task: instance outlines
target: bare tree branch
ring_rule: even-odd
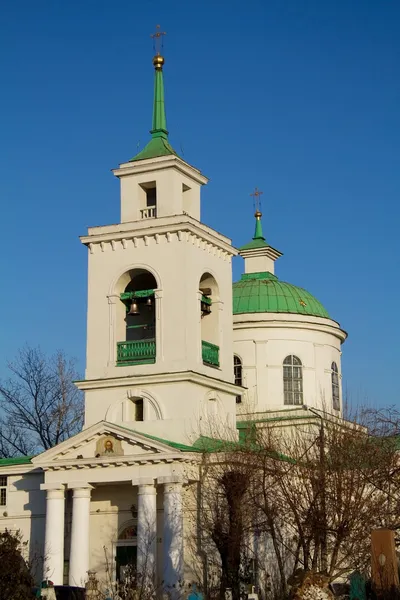
[[[48,359],[39,348],[24,347],[18,354],[16,360],[8,364],[12,376],[5,381],[0,382],[0,405],[2,412],[0,419],[0,454],[5,457],[23,454],[33,454],[53,447],[81,430],[83,423],[83,395],[72,382],[79,378],[73,360],[67,358],[63,352],[59,351]]]

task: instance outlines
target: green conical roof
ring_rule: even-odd
[[[132,158],[129,162],[131,162],[163,156],[170,155],[178,155],[168,141],[168,132],[167,128],[165,107],[163,73],[162,69],[165,59],[158,54],[153,58],[153,63],[155,67],[154,97],[153,104],[153,114],[151,134],[151,139],[142,151]]]
[[[247,250],[265,247],[269,246],[268,245],[263,235],[261,218],[262,216],[261,212],[256,211],[255,215],[256,221],[255,228],[255,232],[251,242],[239,248],[239,250]]]

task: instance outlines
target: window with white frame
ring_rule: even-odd
[[[340,410],[340,395],[339,376],[337,364],[334,362],[332,362],[331,367],[331,372],[332,394],[332,405],[334,410]]]
[[[0,476],[0,506],[6,506],[7,504],[7,476]]]
[[[302,363],[298,357],[294,355],[289,355],[284,359],[283,364],[284,401],[284,405],[303,405],[303,386]]]

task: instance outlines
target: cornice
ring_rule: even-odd
[[[159,157],[137,161],[124,163],[120,164],[119,168],[115,169],[112,171],[115,176],[119,178],[133,174],[137,175],[142,173],[153,172],[158,170],[173,169],[194,180],[201,185],[208,183],[208,178],[202,174],[199,170],[183,160],[179,156],[169,155],[167,156]]]
[[[35,465],[31,464],[24,464],[22,465],[16,465],[0,466],[0,475],[8,475],[6,476],[15,475],[25,474],[32,475],[38,475],[43,471]]]
[[[270,246],[266,246],[258,248],[243,249],[239,249],[239,253],[241,257],[245,258],[261,257],[266,256],[271,259],[275,261],[283,255],[281,252]]]
[[[340,327],[336,321],[320,317],[290,314],[268,313],[246,313],[241,314],[237,314],[233,316],[233,331],[252,329],[261,329],[274,328],[301,329],[318,331],[331,334],[338,338],[343,342],[347,339],[348,333]]]
[[[44,471],[73,471],[87,469],[110,468],[153,465],[179,463],[190,464],[199,462],[199,455],[195,453],[180,451],[182,452],[161,453],[126,456],[122,456],[107,458],[103,457],[95,458],[96,457],[78,459],[74,458],[70,459],[53,460],[49,459],[37,465]]]
[[[104,389],[124,387],[125,388],[131,385],[135,386],[155,384],[189,382],[201,385],[209,389],[211,386],[214,390],[237,394],[239,389],[245,390],[245,387],[242,388],[230,382],[224,381],[192,371],[185,371],[183,372],[174,372],[139,375],[129,375],[125,377],[119,377],[76,381],[75,384],[79,389],[84,391],[96,389]]]
[[[147,246],[154,244],[159,244],[183,242],[196,246],[211,254],[217,255],[227,260],[239,253],[231,244],[231,240],[208,227],[198,222],[187,215],[178,215],[174,217],[162,217],[155,219],[149,219],[103,227],[89,228],[89,235],[80,237],[81,242],[88,247],[91,253],[113,251],[122,251],[132,247]]]

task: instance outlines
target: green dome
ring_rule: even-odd
[[[304,289],[291,284],[279,281],[277,277],[267,271],[263,273],[251,273],[242,275],[241,280],[233,284],[233,314],[252,313],[288,313],[315,316],[325,318],[330,318],[329,314],[319,301]]]

